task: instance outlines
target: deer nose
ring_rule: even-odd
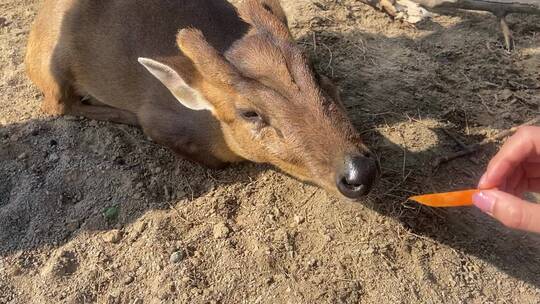
[[[345,196],[352,199],[358,198],[369,193],[377,178],[379,169],[376,161],[369,153],[367,156],[359,155],[346,157],[342,171],[337,178],[337,189]]]

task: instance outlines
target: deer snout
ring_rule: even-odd
[[[377,161],[369,154],[364,155],[350,155],[345,158],[344,166],[341,169],[337,175],[337,179],[336,181],[338,190],[345,196],[348,198],[355,199],[368,194],[377,180],[379,169]]]

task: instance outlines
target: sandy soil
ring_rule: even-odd
[[[39,113],[41,95],[24,76],[23,57],[28,30],[37,8],[37,0],[0,0],[0,303],[538,303],[540,298],[540,238],[509,230],[474,209],[433,210],[408,203],[405,198],[414,193],[448,190],[473,186],[498,143],[471,156],[454,161],[435,169],[430,165],[436,157],[460,149],[453,137],[470,144],[538,115],[540,99],[540,17],[514,16],[510,19],[519,49],[510,55],[503,50],[495,18],[486,14],[463,12],[435,19],[415,27],[392,21],[383,14],[353,0],[283,1],[290,18],[292,31],[315,62],[318,70],[334,78],[342,89],[350,116],[381,159],[384,174],[374,193],[357,204],[341,201],[314,187],[303,184],[267,166],[245,164],[214,172],[176,158],[168,151],[146,140],[139,129],[73,117],[51,118]]]

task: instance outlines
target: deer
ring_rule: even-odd
[[[244,161],[271,164],[299,180],[316,185],[346,199],[355,200],[369,193],[381,172],[377,158],[364,143],[347,115],[337,87],[329,78],[316,72],[312,63],[296,43],[288,26],[287,16],[278,0],[245,0],[237,6],[223,0],[44,0],[30,32],[25,60],[27,75],[43,94],[42,111],[53,116],[69,115],[139,127],[151,140],[172,150],[176,155],[213,169]]]

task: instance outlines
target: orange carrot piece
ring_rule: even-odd
[[[469,206],[473,204],[472,199],[474,194],[481,190],[475,189],[470,190],[466,190],[453,192],[431,194],[415,196],[409,198],[409,199],[428,206],[435,207],[450,207]]]

